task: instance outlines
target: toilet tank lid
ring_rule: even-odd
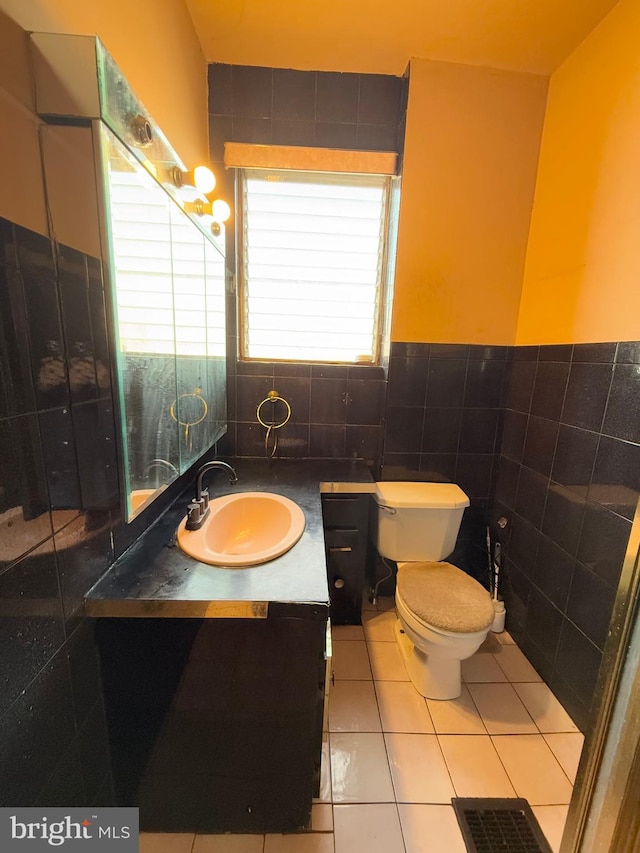
[[[390,482],[377,482],[375,495],[377,503],[392,507],[411,508],[460,508],[469,506],[469,498],[458,485],[449,483],[415,482]]]

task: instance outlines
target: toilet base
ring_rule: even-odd
[[[458,698],[461,694],[461,660],[450,658],[440,658],[425,654],[416,648],[403,629],[401,620],[397,619],[394,627],[395,637],[409,677],[416,690],[425,698],[440,700],[446,700]]]

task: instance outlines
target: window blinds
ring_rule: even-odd
[[[378,345],[380,285],[382,276],[388,180],[385,176],[336,175],[245,170],[243,178],[243,261],[244,355],[250,358],[332,362],[370,362],[376,360]]]
[[[152,186],[151,179],[141,194],[138,175],[132,172],[111,170],[109,177],[111,223],[116,280],[119,341],[121,351],[152,354],[174,354],[188,356],[222,356],[225,351],[224,328],[224,265],[221,258],[180,210],[169,201],[161,188]]]

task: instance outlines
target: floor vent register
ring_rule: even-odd
[[[527,800],[520,798],[452,798],[452,804],[461,829],[468,853],[553,853]]]

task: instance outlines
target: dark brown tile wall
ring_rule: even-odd
[[[487,584],[485,532],[501,430],[501,398],[509,348],[498,346],[393,342],[391,346],[385,426],[382,477],[387,480],[411,480],[455,482],[469,495],[472,504],[465,513],[456,550],[451,557],[452,561],[483,583]]]
[[[215,165],[223,162],[224,142],[229,141],[269,144],[297,145],[368,150],[401,151],[406,104],[407,79],[386,75],[306,71],[250,66],[241,66],[216,63],[209,66],[209,104],[211,161]]]
[[[502,591],[507,603],[507,626],[534,665],[581,727],[586,725],[640,485],[640,342],[605,343],[514,348],[505,395],[503,435],[495,488],[494,522],[502,515],[509,523],[503,535],[505,563]]]
[[[113,801],[98,661],[91,622],[82,616],[83,596],[114,559],[110,536],[119,505],[113,405],[101,267],[98,261],[0,218],[0,598],[4,615],[0,627],[0,804],[4,806],[51,805],[110,805]]]
[[[148,527],[152,516],[159,515],[186,484],[189,474],[172,484],[147,512],[126,525],[120,500],[110,350],[101,262],[0,218],[0,599],[3,615],[0,626],[0,806],[62,805],[67,806],[114,804],[98,658],[94,637],[95,622],[83,616],[83,597],[116,558]]]
[[[147,510],[127,525],[119,489],[111,357],[101,262],[0,218],[0,599],[3,615],[0,627],[0,806],[109,806],[115,803],[94,621],[83,616],[83,596],[108,568],[147,528],[194,478],[189,471],[173,483]]]
[[[501,397],[508,347],[500,347],[450,344],[406,343],[393,342],[391,346],[383,467],[384,479],[401,479],[456,482],[476,501],[488,501],[491,494],[491,476],[499,435]]]
[[[227,434],[220,443],[221,452],[230,455],[264,458],[266,429],[256,422],[256,408],[273,388],[291,405],[291,420],[282,428],[272,432],[278,439],[277,456],[299,458],[365,458],[376,471],[380,458],[386,385],[383,369],[378,367],[260,362],[240,362],[228,385],[229,423]],[[266,403],[260,412],[265,422],[280,421],[287,412],[281,403]]]
[[[632,342],[508,348],[394,342],[391,347],[384,431],[383,478],[457,482],[472,498],[452,561],[486,584],[485,524],[505,517],[509,525],[500,535],[504,548],[503,594],[507,602],[507,627],[580,726],[585,727],[640,486],[640,343]]]

